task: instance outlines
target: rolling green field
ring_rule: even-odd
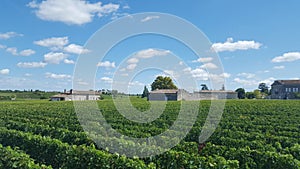
[[[111,136],[99,137],[91,132],[88,137],[83,130],[76,115],[72,102],[27,101],[11,102],[0,102],[0,168],[102,168],[174,168],[178,169],[191,168],[264,168],[278,168],[287,169],[300,168],[300,101],[284,100],[228,100],[226,104],[221,122],[212,136],[207,140],[203,149],[198,152],[198,139],[211,105],[211,101],[188,102],[192,107],[200,103],[199,113],[191,130],[179,144],[163,154],[146,158],[129,158],[121,154],[108,152],[100,143],[121,145],[120,151],[126,151],[129,146],[147,150],[147,142],[143,145],[118,139]],[[172,126],[178,115],[181,102],[168,102],[165,111],[155,120],[150,123],[137,123],[124,118],[116,109],[112,100],[105,99],[97,102],[100,110],[108,123],[118,132],[128,136],[142,138],[156,135],[162,133]],[[136,108],[143,111],[149,109],[149,102],[134,97],[131,102]],[[95,119],[87,125],[96,130],[99,126],[99,119]],[[154,102],[154,106],[162,103]],[[170,143],[174,140],[170,135]],[[182,123],[183,129],[186,124]]]

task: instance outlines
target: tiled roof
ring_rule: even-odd
[[[300,84],[300,80],[277,80],[274,82],[279,82],[281,84]]]

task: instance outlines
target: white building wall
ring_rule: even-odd
[[[92,100],[99,100],[99,97],[101,96],[95,95],[72,95],[72,100],[77,101]]]
[[[178,100],[209,100],[226,99],[237,99],[237,93],[231,92],[222,92],[224,91],[218,92],[201,92],[196,92],[190,93],[184,90],[180,89],[178,93]]]

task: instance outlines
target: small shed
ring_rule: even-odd
[[[176,89],[162,89],[160,90],[155,90],[150,92],[148,98],[149,101],[177,101],[178,99],[178,90]]]

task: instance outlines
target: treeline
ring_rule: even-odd
[[[271,95],[271,90],[269,90],[270,87],[265,83],[261,83],[258,85],[258,89],[256,89],[252,91],[248,91],[246,92],[244,88],[239,88],[234,91],[238,93],[238,98],[241,99],[264,99],[269,98],[267,97]]]
[[[52,96],[58,93],[59,92],[53,91],[48,91],[34,90],[30,89],[32,90],[0,90],[0,100],[12,100],[35,99],[48,99]]]

